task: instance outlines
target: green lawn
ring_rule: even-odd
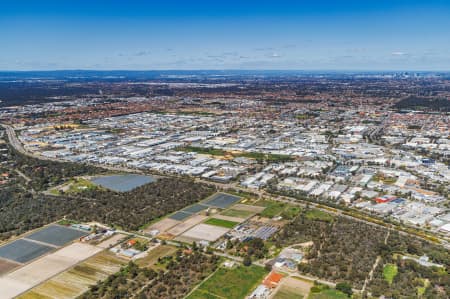
[[[233,217],[243,218],[247,218],[254,214],[254,213],[250,211],[240,210],[230,209],[221,213],[221,215]]]
[[[206,221],[203,223],[208,224],[223,227],[228,228],[232,228],[239,224],[238,222],[235,222],[227,220],[219,219],[215,218],[211,218]]]
[[[383,276],[386,281],[390,284],[392,284],[393,280],[397,274],[398,272],[397,266],[393,264],[386,264],[383,269]]]
[[[253,265],[249,267],[239,266],[232,269],[221,268],[211,277],[200,285],[198,289],[185,299],[207,299],[224,298],[243,299],[261,283],[267,272],[263,267]]]
[[[333,220],[333,216],[330,214],[326,212],[319,210],[313,209],[308,211],[307,211],[305,216],[307,217],[305,218],[312,220],[316,220],[330,222]]]

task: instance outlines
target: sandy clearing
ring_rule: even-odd
[[[237,210],[242,210],[251,212],[258,213],[264,210],[265,208],[265,207],[249,205],[241,204],[237,204],[233,206],[230,208]]]
[[[210,225],[201,223],[195,226],[184,233],[183,232],[182,237],[192,238],[200,240],[213,241],[217,240],[219,238],[230,230],[230,229],[217,226]]]
[[[143,231],[146,233],[147,233],[153,230],[157,230],[161,233],[166,231],[172,227],[180,223],[181,222],[174,219],[168,218],[166,218],[162,220],[155,223]]]
[[[108,239],[103,241],[100,243],[95,246],[97,246],[101,248],[105,248],[105,249],[110,247],[114,245],[120,241],[118,240],[120,240],[126,236],[123,234],[116,234],[114,235]]]
[[[44,281],[65,270],[85,259],[101,251],[103,249],[88,244],[78,243],[74,243],[57,251],[32,262],[15,271],[11,272],[0,278],[0,288],[2,291],[2,298],[12,298],[20,294]]]
[[[195,225],[201,222],[207,218],[209,217],[201,215],[200,215],[196,215],[179,224],[173,227],[169,230],[167,232],[173,235],[177,236],[182,233],[189,229]]]

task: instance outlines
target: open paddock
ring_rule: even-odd
[[[211,225],[201,223],[195,226],[184,233],[180,236],[182,237],[190,239],[199,240],[204,240],[212,242],[216,240],[229,231],[229,228],[227,228]]]
[[[313,286],[313,282],[305,280],[300,278],[294,277],[285,277],[281,282],[281,284],[273,298],[276,299],[300,299],[307,298],[311,288]]]
[[[192,217],[181,223],[180,223],[174,227],[173,227],[169,230],[167,232],[174,235],[175,236],[177,236],[194,226],[199,223],[200,223],[208,217],[206,216],[200,215],[196,215]]]
[[[113,246],[126,237],[126,235],[122,234],[116,234],[96,245],[97,246],[101,248],[105,248],[105,249],[110,247]]]
[[[180,223],[180,221],[173,219],[169,218],[165,218],[153,224],[144,230],[144,233],[147,233],[153,230],[157,230],[160,232],[164,232],[171,228]]]
[[[138,259],[135,261],[139,266],[152,268],[158,261],[158,258],[168,256],[174,254],[177,250],[178,248],[174,246],[166,245],[160,245],[150,250],[145,257]]]
[[[246,211],[254,213],[258,213],[263,211],[266,208],[262,206],[247,205],[245,204],[237,204],[232,207],[233,211],[234,210]]]

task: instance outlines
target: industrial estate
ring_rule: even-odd
[[[228,298],[232,299],[257,298],[447,298],[450,290],[449,269],[450,212],[449,207],[450,156],[449,113],[450,79],[442,74],[385,73],[360,75],[258,76],[234,74],[224,77],[201,74],[186,77],[178,75],[125,80],[90,78],[87,89],[64,95],[68,86],[85,86],[71,77],[27,79],[45,95],[20,105],[3,103],[1,108],[0,289],[0,298]],[[23,74],[9,74],[6,81],[21,83]],[[417,88],[433,91],[433,96],[417,96]]]

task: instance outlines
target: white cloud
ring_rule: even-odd
[[[404,52],[398,51],[394,51],[396,52],[392,52],[391,55],[394,56],[406,56],[409,54]]]

